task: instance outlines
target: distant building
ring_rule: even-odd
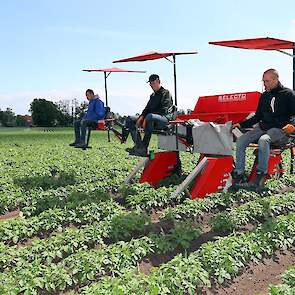
[[[33,123],[32,116],[26,115],[22,117],[24,117],[24,119],[26,128],[27,127],[32,127],[33,125]]]
[[[16,118],[16,126],[32,127],[33,125],[33,123],[32,116],[26,115],[17,115]]]

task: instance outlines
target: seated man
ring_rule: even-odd
[[[264,184],[265,176],[267,174],[270,151],[270,145],[272,144],[280,146],[286,144],[288,140],[287,135],[291,133],[295,130],[294,124],[295,108],[295,95],[294,91],[283,86],[280,82],[278,72],[272,68],[263,73],[263,81],[265,89],[265,92],[261,95],[255,115],[247,120],[241,123],[234,124],[233,127],[244,128],[252,127],[255,124],[259,123],[254,129],[245,133],[237,140],[236,151],[236,166],[232,174],[233,180],[233,186],[253,190],[263,188]],[[253,182],[241,184],[245,179],[244,170],[245,172],[245,152],[248,144],[258,141],[258,156],[257,175]]]
[[[87,89],[86,92],[86,97],[89,102],[87,112],[82,119],[83,120],[78,120],[74,122],[75,136],[75,142],[70,144],[70,146],[73,146],[77,148],[85,148],[86,146],[85,140],[86,134],[86,128],[93,125],[97,123],[97,121],[103,119],[105,115],[105,112],[104,103],[100,100],[98,95],[94,95],[94,93],[92,89]]]
[[[139,117],[131,116],[128,117],[122,131],[123,139],[125,142],[130,132],[135,145],[132,149],[127,149],[131,155],[142,156],[147,156],[147,149],[154,129],[160,129],[166,126],[173,117],[173,111],[174,109],[173,104],[172,97],[169,91],[163,88],[160,83],[160,79],[158,75],[154,74],[149,77],[148,82],[153,90],[155,92],[150,95],[150,98],[146,106]],[[142,140],[137,127],[142,127],[144,130],[144,136]]]

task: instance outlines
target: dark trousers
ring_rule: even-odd
[[[136,121],[138,120],[138,116],[131,116],[127,117],[125,124],[125,129],[124,126],[122,132],[126,139],[129,133],[130,133],[132,137],[132,139],[136,145],[142,145],[146,148],[148,147],[152,134],[153,130],[157,129],[161,129],[165,127],[168,123],[168,119],[164,116],[156,114],[150,113],[145,116],[146,124],[145,128],[144,129],[144,136],[142,140],[140,134],[138,131],[136,127]]]
[[[78,143],[84,143],[85,145],[86,132],[86,128],[90,126],[94,126],[92,125],[96,123],[97,122],[85,120],[81,119],[83,120],[78,120],[74,122],[75,138],[75,142]]]

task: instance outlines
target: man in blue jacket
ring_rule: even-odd
[[[104,118],[105,114],[105,110],[104,103],[100,100],[98,95],[94,95],[94,93],[92,89],[87,89],[86,92],[86,97],[89,102],[87,112],[82,119],[74,122],[75,136],[75,142],[70,144],[70,146],[73,146],[77,148],[82,148],[86,147],[85,139],[86,135],[86,127],[91,126],[96,123],[100,120]]]

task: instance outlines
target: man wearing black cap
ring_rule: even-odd
[[[150,96],[150,98],[146,106],[139,117],[129,116],[126,120],[125,127],[123,127],[123,139],[125,142],[130,132],[135,145],[132,149],[127,149],[131,155],[142,156],[147,156],[147,150],[151,137],[152,133],[154,129],[160,129],[166,126],[169,120],[173,119],[173,104],[172,97],[169,91],[163,88],[160,83],[160,77],[156,74],[152,74],[147,82],[149,83],[154,92]],[[140,134],[138,131],[138,127],[142,127],[144,130],[144,136],[142,140]]]

